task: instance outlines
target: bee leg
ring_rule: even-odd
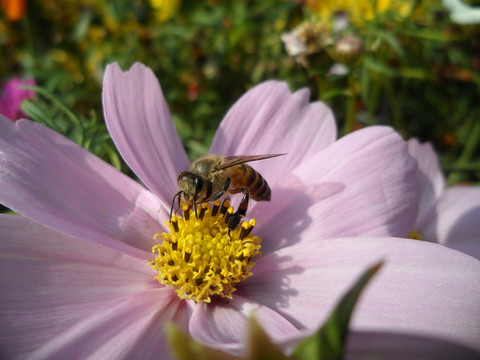
[[[249,189],[245,188],[241,190],[244,194],[244,195],[241,201],[237,210],[231,217],[228,222],[229,234],[233,230],[240,224],[241,220],[246,214],[248,206],[249,200]]]
[[[178,197],[178,206],[176,211],[174,212],[177,212],[179,207],[180,207],[180,203],[182,191],[179,191],[178,193],[174,195],[172,202],[170,213],[169,220],[170,218],[170,223],[173,215],[173,210],[175,203],[175,201]]]
[[[230,185],[231,179],[232,178],[228,177],[223,185],[221,190],[214,194],[213,194],[209,200],[210,201],[212,202],[218,199],[226,192],[227,192]]]

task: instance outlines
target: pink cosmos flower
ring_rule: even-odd
[[[480,187],[456,185],[445,189],[445,180],[439,164],[439,159],[430,143],[421,144],[417,139],[410,139],[408,145],[410,154],[417,160],[419,168],[419,181],[421,194],[420,198],[419,211],[414,228],[424,240],[442,244],[480,259]]]
[[[0,215],[0,348],[5,358],[49,359],[62,358],[170,359],[163,331],[164,323],[172,321],[203,343],[231,352],[241,353],[246,320],[253,313],[275,341],[296,337],[321,325],[342,294],[365,267],[383,258],[387,263],[363,295],[353,321],[353,332],[372,345],[380,332],[427,336],[480,349],[479,276],[480,261],[440,245],[390,237],[405,237],[415,222],[417,205],[416,163],[408,153],[406,144],[391,128],[375,127],[360,130],[337,141],[334,120],[330,110],[321,102],[309,103],[306,89],[291,93],[286,84],[270,80],[251,89],[231,108],[222,122],[211,145],[211,152],[227,155],[244,154],[289,153],[284,157],[257,162],[254,167],[268,180],[272,190],[272,202],[252,203],[247,217],[258,220],[254,233],[262,239],[262,255],[249,278],[238,284],[231,301],[216,298],[209,303],[181,300],[172,288],[161,285],[148,262],[154,260],[151,250],[158,242],[153,234],[164,232],[178,173],[188,167],[188,161],[174,126],[160,87],[152,71],[139,63],[124,73],[116,63],[106,68],[103,99],[106,123],[121,154],[146,187],[142,186],[76,144],[44,126],[23,119],[14,123],[0,116],[0,202],[22,216]]]
[[[16,120],[20,118],[25,115],[21,112],[20,107],[21,103],[26,99],[33,98],[35,94],[33,90],[22,89],[21,86],[28,85],[32,86],[37,84],[33,78],[24,79],[18,78],[12,78],[3,85],[0,101],[0,114],[4,115],[12,120]]]

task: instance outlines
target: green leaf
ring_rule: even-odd
[[[33,99],[26,99],[21,106],[22,111],[31,119],[47,126],[67,137],[78,144],[111,164],[119,170],[122,170],[122,163],[106,128],[105,124],[99,122],[95,111],[91,110],[89,118],[79,118],[72,110],[53,94],[42,88],[29,86],[22,86],[35,91],[37,96]]]
[[[83,11],[80,15],[78,20],[74,26],[72,36],[73,40],[78,41],[80,41],[85,38],[86,35],[93,20],[93,14],[90,12]]]
[[[444,43],[457,41],[461,40],[461,36],[453,34],[450,32],[443,31],[438,29],[424,28],[416,28],[414,29],[404,29],[402,33],[406,36],[409,36],[423,40],[430,41],[439,42]]]
[[[369,69],[381,74],[392,77],[394,77],[398,76],[398,72],[386,64],[380,62],[371,57],[365,57],[364,65]]]
[[[248,354],[247,358],[250,360],[286,360],[288,359],[282,352],[270,339],[266,333],[263,329],[258,323],[254,317],[252,317],[249,324],[248,339],[248,348],[247,352]]]
[[[362,66],[361,70],[360,83],[360,91],[361,99],[367,104],[369,104],[370,94],[370,88],[372,84],[372,80],[370,75],[370,71],[366,66]]]
[[[58,130],[52,122],[49,116],[40,108],[34,104],[29,100],[26,100],[22,102],[21,107],[22,112],[24,112],[29,118],[34,120],[58,131]]]
[[[76,138],[74,141],[83,146],[85,140],[84,137],[84,128],[81,119],[65,104],[53,94],[44,88],[36,86],[21,86],[23,88],[34,91],[37,96],[41,96],[49,101],[68,121],[75,130],[74,134]],[[28,101],[25,101],[22,105],[22,111],[35,120],[53,128],[58,131],[58,127],[54,120],[61,117],[59,116],[50,116],[49,120],[45,119],[49,116],[42,114],[40,107],[28,107]]]
[[[406,53],[399,41],[395,35],[389,32],[385,31],[380,31],[376,33],[379,39],[380,39],[390,45],[390,46],[400,58],[405,58],[406,54]]]
[[[342,359],[348,332],[348,326],[352,312],[360,294],[368,282],[379,269],[383,265],[380,263],[371,267],[364,272],[356,283],[339,302],[327,321],[315,334],[299,343],[293,354],[295,359],[300,360],[309,360],[313,359],[322,360],[338,360]]]
[[[427,69],[419,67],[404,67],[399,70],[400,75],[405,78],[424,80],[433,80],[434,78],[433,74]]]
[[[339,97],[344,97],[351,96],[351,93],[347,90],[349,89],[343,89],[339,88],[341,89],[336,89],[330,90],[326,92],[322,95],[322,100],[324,101],[332,98]]]

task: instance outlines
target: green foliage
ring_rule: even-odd
[[[66,3],[49,0],[29,2],[26,16],[21,23],[5,23],[10,35],[1,44],[6,55],[0,67],[0,78],[9,78],[17,72],[34,76],[40,86],[55,94],[79,116],[87,116],[92,108],[97,114],[101,113],[101,83],[104,69],[107,64],[116,61],[126,70],[136,61],[140,61],[151,67],[159,77],[170,107],[187,150],[192,158],[206,152],[218,124],[230,106],[246,89],[267,78],[285,78],[288,71],[278,60],[292,64],[292,60],[284,53],[279,34],[292,24],[292,14],[299,5],[292,2],[261,1],[257,2],[232,1],[228,2],[212,1],[203,2],[185,1],[170,20],[158,23],[148,1],[101,1],[77,0]],[[307,75],[299,73],[298,77],[305,81]]]

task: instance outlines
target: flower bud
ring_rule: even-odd
[[[356,63],[363,51],[363,42],[360,38],[353,36],[347,36],[340,39],[335,43],[333,47],[329,52],[330,56],[337,62],[348,65],[352,65]]]

